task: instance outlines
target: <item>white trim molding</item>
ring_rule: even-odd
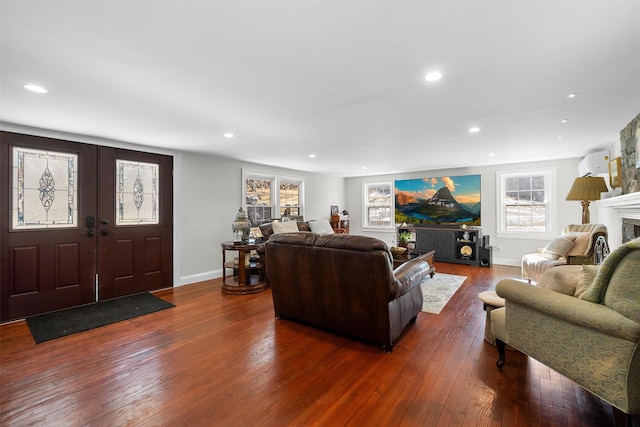
[[[636,219],[640,220],[640,192],[637,192],[600,200],[593,202],[597,206],[598,214],[598,222],[607,226],[608,234],[608,243],[612,251],[622,244],[622,220],[626,218],[629,219]]]

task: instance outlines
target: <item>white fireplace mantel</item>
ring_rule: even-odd
[[[598,222],[606,225],[608,232],[608,241],[609,245],[612,250],[616,248],[622,244],[622,220],[625,218],[640,220],[640,191],[632,193],[605,199],[594,202],[597,209],[597,214]]]

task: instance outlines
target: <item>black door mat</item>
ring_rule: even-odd
[[[129,319],[176,306],[149,293],[143,293],[100,302],[93,304],[25,318],[27,323],[36,342],[39,343]]]

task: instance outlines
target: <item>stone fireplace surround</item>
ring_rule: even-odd
[[[636,238],[640,237],[640,220],[634,219],[623,218],[622,242],[625,243]]]
[[[597,208],[597,222],[606,225],[608,232],[608,243],[611,250],[620,246],[623,242],[623,229],[626,230],[627,239],[630,237],[628,233],[635,233],[635,237],[640,237],[637,233],[640,228],[640,192],[631,193],[606,199],[602,199],[593,203]]]

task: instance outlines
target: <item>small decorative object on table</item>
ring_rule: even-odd
[[[242,242],[246,243],[248,242],[251,225],[246,212],[240,207],[235,220],[232,224],[232,229],[234,233],[234,242]]]
[[[404,231],[399,233],[398,238],[398,246],[406,248],[411,239],[411,234],[413,234],[409,231]]]
[[[405,253],[407,250],[407,248],[405,247],[391,247],[390,250],[394,258],[394,259],[398,259],[402,257]]]

